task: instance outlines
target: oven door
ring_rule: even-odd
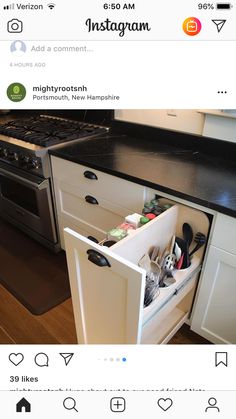
[[[13,223],[29,234],[36,238],[42,237],[42,240],[47,240],[53,243],[57,242],[54,214],[52,202],[50,184],[49,180],[26,174],[22,174],[19,170],[4,168],[1,165],[0,170],[0,215],[4,218]]]

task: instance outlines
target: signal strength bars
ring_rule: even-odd
[[[11,4],[3,6],[3,9],[6,10],[13,10],[14,8],[14,3]]]
[[[12,4],[10,4],[3,6],[3,9],[6,10],[14,10],[15,5],[14,4],[13,2]],[[55,8],[56,4],[52,3],[48,3],[50,4],[47,4],[47,7],[51,10],[53,10]]]

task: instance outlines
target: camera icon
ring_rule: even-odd
[[[17,19],[13,19],[7,22],[7,31],[10,33],[21,33],[23,30],[23,22]]]

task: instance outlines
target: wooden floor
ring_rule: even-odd
[[[13,343],[22,344],[72,344],[77,343],[71,300],[69,299],[63,303],[44,314],[39,316],[32,315],[21,303],[7,291],[4,287],[0,286],[0,344],[7,344]]]
[[[3,287],[0,284],[0,344],[77,344],[71,299],[69,299],[62,304],[42,315],[38,316],[33,315],[13,296]],[[185,324],[176,335],[172,339],[169,344],[204,344],[209,342],[192,332]]]
[[[190,330],[190,327],[185,324],[181,327],[181,328],[173,337],[168,343],[169,344],[210,344],[210,342],[197,334]]]

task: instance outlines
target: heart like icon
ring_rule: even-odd
[[[10,362],[11,362],[16,366],[18,366],[24,359],[24,355],[21,353],[11,353],[9,356],[9,358]]]
[[[165,398],[162,398],[158,399],[157,403],[160,408],[164,411],[167,411],[173,404],[173,403],[172,399],[168,398],[164,399]]]

